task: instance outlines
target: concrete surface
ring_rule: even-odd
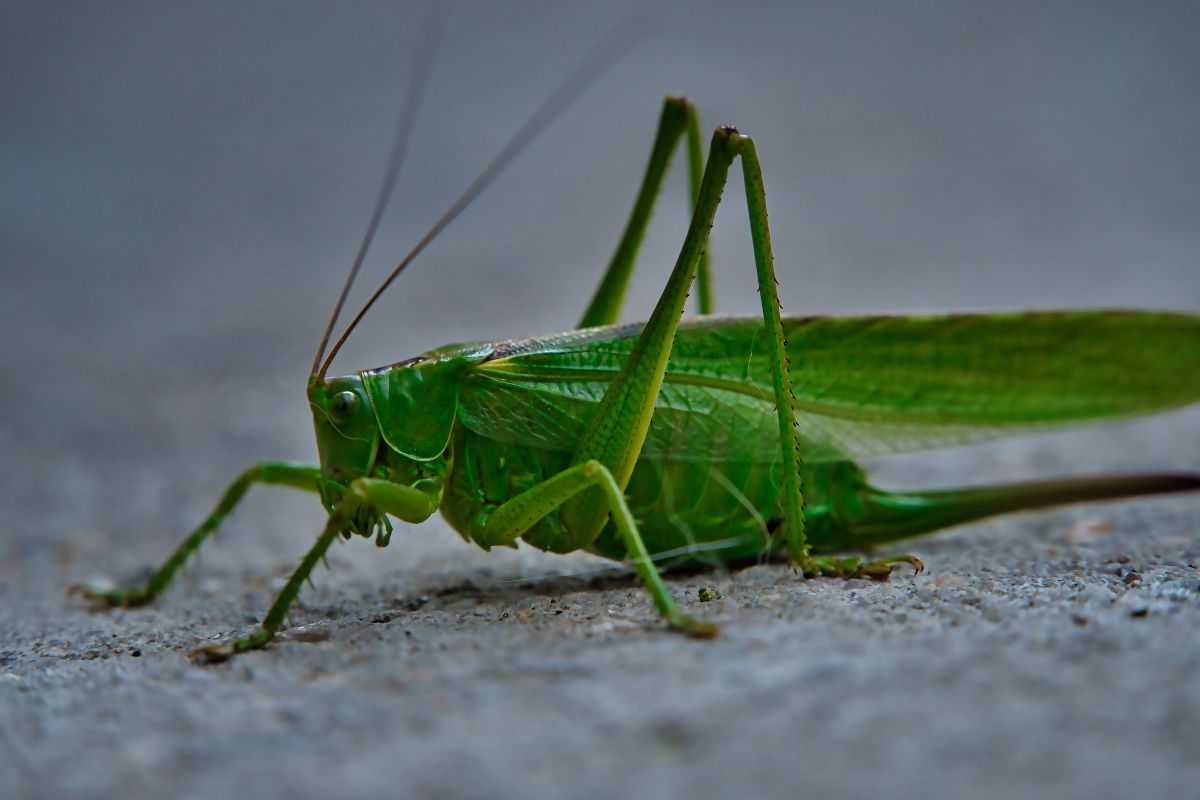
[[[673,578],[671,587],[690,609],[724,624],[722,638],[702,644],[665,633],[635,581],[596,559],[473,550],[440,523],[401,528],[386,552],[360,540],[337,547],[277,645],[216,668],[195,668],[184,656],[196,644],[247,632],[322,524],[317,504],[295,493],[258,491],[164,600],[150,609],[95,614],[63,596],[70,581],[143,576],[210,507],[229,478],[256,458],[313,458],[301,383],[322,319],[364,221],[393,118],[405,45],[391,4],[335,15],[323,4],[203,12],[84,6],[32,11],[8,25],[3,142],[0,436],[0,797],[923,797],[1192,797],[1200,780],[1200,497],[1091,505],[997,519],[912,544],[929,571],[887,583],[803,581],[781,566]],[[760,137],[786,306],[791,312],[1121,305],[1200,310],[1197,139],[1195,17],[1186,4],[1142,9],[949,4],[890,14],[869,3],[820,12],[788,3],[728,20],[714,3],[637,52],[539,144],[539,150],[428,253],[340,363],[346,369],[393,361],[444,341],[550,332],[570,324],[585,301],[633,194],[662,93],[689,92],[711,122],[733,120]],[[377,276],[610,20],[612,11],[537,4],[508,13],[470,8],[453,19],[413,161],[368,272]],[[1200,469],[1200,408],[1148,420],[873,464],[882,482],[910,487],[1113,470]],[[714,240],[721,308],[748,314],[755,308],[741,203],[732,191]],[[681,237],[678,175],[650,236],[630,315],[645,314]]]
[[[165,532],[197,516],[204,501],[161,465],[110,463],[100,474],[69,473],[44,491],[93,500],[72,506],[78,535],[47,547],[32,528],[9,536],[2,577],[0,666],[1,770],[9,797],[326,797],[862,796],[882,791],[901,797],[1119,796],[1135,788],[1149,796],[1188,796],[1199,777],[1200,665],[1200,505],[1195,497],[1089,506],[974,525],[914,546],[930,567],[922,577],[899,575],[888,584],[799,580],[784,566],[676,578],[671,588],[692,609],[724,624],[724,635],[712,643],[689,641],[663,631],[637,583],[588,559],[476,552],[436,525],[400,532],[387,552],[361,540],[341,546],[293,616],[290,634],[270,649],[213,669],[191,666],[184,654],[200,642],[246,632],[320,523],[312,504],[255,499],[175,590],[154,608],[94,615],[62,597],[67,580],[133,574],[165,552],[173,538]],[[1093,464],[1115,461],[1154,432],[1122,428],[1075,452]],[[144,486],[132,496],[142,527],[118,534],[96,519],[101,506],[128,494],[121,486]],[[1192,412],[1158,431],[1162,451],[1195,454],[1200,422]],[[944,459],[928,477],[985,476],[1005,471],[979,457]],[[1008,447],[1004,468],[1061,466],[1057,449]],[[196,463],[216,454],[210,438],[195,432]],[[714,587],[721,598],[700,604],[699,587]]]

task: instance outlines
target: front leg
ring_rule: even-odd
[[[143,585],[104,590],[85,585],[68,586],[68,593],[82,596],[98,607],[134,607],[149,603],[163,591],[183,565],[216,530],[254,484],[279,485],[318,493],[321,476],[320,467],[282,462],[262,462],[243,472],[227,489],[214,510],[177,548]]]
[[[302,586],[344,526],[343,518],[335,514],[330,517],[322,534],[293,573],[269,610],[261,625],[251,635],[227,644],[211,645],[194,650],[191,654],[192,660],[198,663],[219,663],[237,654],[261,648],[270,642],[285,620],[287,612],[299,593]]]
[[[384,513],[391,514],[404,521],[416,523],[426,520],[437,508],[436,500],[430,495],[441,490],[435,487],[428,493],[419,489],[378,479],[360,478],[350,484],[348,493],[336,506],[319,538],[301,562],[275,600],[258,629],[248,636],[230,643],[206,646],[193,651],[191,658],[200,663],[218,663],[240,653],[262,648],[270,642],[283,624],[290,607],[298,595],[303,584],[339,534],[353,527],[352,521],[360,518],[360,512],[364,512],[381,526],[385,523]]]

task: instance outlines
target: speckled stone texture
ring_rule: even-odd
[[[722,623],[722,637],[702,643],[666,633],[636,581],[605,561],[469,547],[441,522],[400,527],[384,552],[362,540],[337,545],[294,611],[290,631],[269,649],[208,669],[187,662],[191,647],[249,631],[323,524],[318,503],[298,493],[256,489],[219,537],[155,607],[95,614],[63,593],[71,581],[143,577],[209,509],[228,480],[256,458],[314,458],[302,381],[323,319],[370,209],[414,33],[404,7],[324,4],[131,7],[118,2],[22,12],[5,21],[5,124],[0,126],[0,242],[0,798],[530,798],[1194,797],[1200,780],[1200,496],[1086,505],[983,522],[911,544],[929,568],[885,583],[802,580],[784,565],[675,577],[669,585],[689,610]],[[634,194],[663,93],[689,92],[709,125],[731,121],[756,136],[765,172],[785,308],[792,313],[1082,306],[1200,309],[1196,16],[1187,4],[1116,5],[1103,14],[1069,4],[837,4],[824,10],[787,2],[732,18],[725,3],[680,13],[600,84],[408,273],[338,363],[345,370],[392,362],[441,343],[553,332],[571,324],[585,304]],[[612,20],[614,10],[544,4],[469,8],[452,19],[400,195],[365,272],[376,278]],[[1200,470],[1200,407],[1159,418],[870,464],[882,484],[913,488],[1122,470]],[[733,188],[712,240],[721,310],[755,312],[744,210]],[[647,241],[628,316],[645,317],[682,239],[684,180],[675,173]]]

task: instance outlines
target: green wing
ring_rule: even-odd
[[[1133,311],[1065,311],[925,316],[785,318],[784,322],[804,458],[811,461],[836,460],[964,444],[1021,432],[1160,411],[1200,401],[1200,315]],[[761,319],[717,318],[687,322],[680,326],[643,454],[671,460],[775,460],[777,447],[769,362],[763,354]],[[498,344],[493,358],[473,368],[464,382],[458,417],[468,427],[493,439],[559,450],[571,450],[590,415],[635,342],[641,325],[589,329],[557,336]]]

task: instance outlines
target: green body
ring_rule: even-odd
[[[753,141],[729,127],[715,130],[704,167],[695,110],[682,99],[668,98],[635,209],[578,330],[546,338],[451,346],[387,367],[326,380],[325,371],[365,310],[444,222],[439,222],[385,282],[325,356],[341,298],[317,353],[308,388],[321,466],[263,462],[235,479],[215,509],[143,586],[107,591],[82,587],[83,594],[104,605],[139,605],[154,598],[256,482],[317,492],[329,515],[324,528],[254,633],[231,643],[201,648],[196,657],[214,661],[266,645],[279,630],[302,585],[337,536],[374,535],[381,546],[390,542],[391,517],[419,523],[439,511],[465,538],[485,548],[525,543],[550,552],[585,550],[628,563],[645,583],[650,599],[670,627],[693,636],[714,636],[717,627],[684,614],[661,579],[659,568],[685,562],[737,562],[784,555],[806,575],[886,578],[897,563],[922,564],[907,554],[872,562],[826,554],[863,549],[994,514],[1078,501],[1200,489],[1200,475],[1116,475],[954,490],[896,493],[872,487],[855,463],[857,458],[961,444],[1015,433],[1160,411],[1200,401],[1200,315],[1142,311],[1072,311],[915,317],[783,318],[779,305],[762,172]],[[636,254],[674,147],[686,136],[694,211],[680,254],[650,317],[644,324],[615,326]],[[741,162],[762,317],[712,318],[712,295],[704,249],[733,161]],[[692,284],[698,286],[700,321],[680,322]]]
[[[858,549],[992,514],[1097,495],[1096,481],[1009,487],[1003,493],[940,492],[897,495],[870,486],[853,458],[970,442],[1038,428],[1168,409],[1200,398],[1200,316],[1151,312],[1069,311],[920,317],[796,318],[784,319],[800,442],[808,540],[817,554]],[[362,394],[361,417],[350,434],[337,431],[314,404],[327,479],[340,482],[359,475],[413,482],[418,476],[441,514],[467,539],[488,547],[485,523],[490,511],[571,466],[575,444],[641,332],[640,324],[596,328],[537,339],[442,348],[410,362],[329,381],[330,394],[349,389]],[[703,318],[679,326],[649,430],[625,493],[647,549],[658,560],[748,560],[780,551],[780,454],[761,319]],[[556,508],[520,536],[523,541],[552,553],[584,549],[612,559],[625,559],[625,547],[610,522],[596,539],[580,536]],[[1126,484],[1124,495],[1148,488]]]

